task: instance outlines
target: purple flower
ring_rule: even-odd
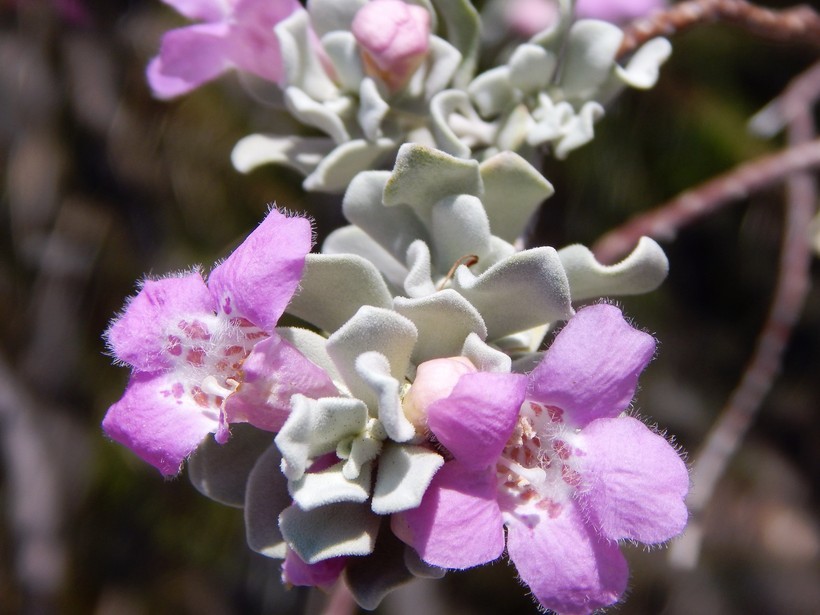
[[[298,0],[162,0],[185,16],[201,23],[169,31],[163,37],[159,55],[150,62],[147,71],[148,80],[156,96],[163,98],[170,98],[184,94],[215,78],[228,69],[235,68],[252,73],[264,79],[277,82],[283,77],[283,71],[279,43],[273,28],[296,10],[302,10]]]
[[[288,217],[273,209],[258,228],[224,261],[213,270],[206,283],[198,271],[145,282],[106,333],[113,357],[132,367],[132,375],[123,397],[110,408],[102,423],[106,433],[167,475],[177,474],[184,459],[190,455],[208,433],[216,433],[217,442],[224,443],[229,436],[228,423],[245,421],[267,431],[278,431],[289,412],[290,396],[295,392],[317,396],[338,394],[328,375],[275,333],[274,328],[299,283],[312,236],[310,224],[305,218]]]
[[[634,395],[638,377],[654,354],[654,338],[629,326],[615,306],[598,305],[579,310],[561,332],[531,375],[474,373],[462,376],[450,395],[428,406],[428,427],[453,458],[437,472],[419,508],[393,516],[393,532],[416,549],[426,563],[446,568],[466,568],[494,560],[504,551],[504,525],[507,529],[506,549],[520,576],[543,606],[567,614],[587,613],[616,602],[625,590],[628,570],[617,541],[634,540],[649,544],[661,543],[681,532],[688,518],[684,500],[689,484],[687,468],[671,444],[636,419],[622,414]]]
[[[642,17],[657,9],[664,7],[666,4],[665,0],[578,0],[576,6],[576,15],[580,18],[587,18],[598,19],[615,23],[621,23]]]

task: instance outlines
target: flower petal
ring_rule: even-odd
[[[447,463],[439,470],[425,493],[421,506],[392,516],[392,529],[396,535],[414,548],[425,563],[445,568],[463,569],[489,562],[499,557],[504,549],[504,535],[501,513],[496,498],[495,472],[468,469],[456,461]]]
[[[625,321],[619,309],[615,306],[602,304],[588,307],[579,311],[556,337],[543,359],[530,375],[529,399],[551,406],[557,406],[565,411],[565,417],[571,426],[582,427],[596,418],[615,417],[627,407],[634,395],[639,375],[653,356],[656,343],[651,336],[633,328]]]
[[[175,475],[180,471],[182,463],[197,447],[208,434],[217,429],[217,417],[207,415],[184,389],[182,383],[175,381],[174,373],[158,375],[154,374],[134,373],[122,398],[109,409],[102,423],[103,429],[109,437],[129,448],[144,460],[158,468],[163,475]]]
[[[183,94],[215,78],[232,66],[227,57],[229,28],[225,22],[194,25],[169,31],[163,37],[159,55],[149,65],[147,72],[148,81],[155,94],[161,98],[169,98]]]
[[[450,395],[431,404],[428,409],[428,425],[438,439],[466,468],[475,469],[486,468],[494,463],[500,455],[514,428],[526,391],[526,377],[522,374],[477,372],[462,375]]]
[[[221,310],[227,315],[243,317],[267,332],[271,332],[295,291],[301,277],[306,254],[310,251],[312,234],[310,223],[306,218],[287,216],[274,209],[234,252],[211,273],[208,284]]]
[[[575,507],[571,505],[564,507],[559,517],[551,518],[546,514],[541,515],[534,528],[512,517],[508,522],[507,550],[522,580],[530,589],[541,605],[564,615],[576,615],[587,614],[616,602],[625,590],[628,577],[628,568],[616,542],[608,542],[596,535],[592,528],[586,525]]]
[[[219,0],[161,0],[166,4],[173,7],[178,12],[189,19],[210,22],[220,20],[226,16],[227,3]]]
[[[123,314],[113,322],[107,333],[107,340],[115,357],[141,371],[149,372],[171,367],[176,359],[169,351],[174,345],[174,340],[169,338],[168,328],[184,320],[192,321],[198,316],[213,314],[215,303],[200,274],[194,272],[180,276],[145,281],[139,293],[129,301]]]
[[[288,549],[282,569],[282,579],[284,583],[295,586],[303,586],[318,587],[329,590],[341,574],[348,561],[348,557],[340,557],[324,560],[314,564],[307,564],[292,550]]]
[[[226,417],[229,423],[246,422],[266,431],[277,432],[281,429],[290,412],[290,399],[296,392],[314,399],[336,395],[338,391],[327,373],[306,358],[290,344],[275,334],[257,344],[242,365],[243,382],[237,392],[228,397],[225,404]]]
[[[584,456],[580,457],[584,486],[581,491],[584,504],[591,522],[610,540],[631,539],[650,544],[663,542],[680,533],[686,524],[688,514],[684,501],[689,488],[689,477],[685,464],[673,447],[661,436],[653,432],[638,420],[630,417],[621,417],[614,419],[599,419],[586,426],[581,433]]]

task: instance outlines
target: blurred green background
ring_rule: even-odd
[[[210,264],[227,253],[256,225],[271,202],[314,217],[319,239],[342,223],[338,196],[303,193],[296,173],[270,166],[243,177],[230,167],[232,144],[249,132],[293,129],[268,93],[233,74],[169,104],[152,99],[143,70],[157,49],[161,33],[184,22],[159,0],[0,0],[0,507],[0,613],[92,613],[103,615],[154,613],[302,613],[321,602],[304,591],[281,589],[277,563],[250,552],[244,544],[242,514],[201,497],[184,477],[167,482],[127,450],[106,440],[98,426],[108,406],[122,394],[128,370],[112,365],[100,335],[141,277]],[[557,189],[534,223],[531,244],[591,243],[606,230],[739,163],[784,145],[748,136],[746,121],[816,59],[816,49],[766,42],[733,28],[711,25],[673,38],[674,52],[654,91],[625,93],[596,128],[596,140],[561,162],[547,160],[543,169]],[[702,563],[692,572],[670,569],[664,551],[625,547],[633,570],[629,593],[618,614],[820,613],[820,387],[820,293],[815,285],[785,358],[784,370],[707,510]],[[644,376],[636,407],[693,455],[742,373],[767,310],[776,277],[783,215],[783,188],[776,185],[680,231],[675,241],[664,243],[672,265],[669,279],[658,292],[619,301],[633,321],[660,338],[660,354]],[[384,601],[380,614],[522,614],[538,612],[509,566],[502,562],[407,587]]]

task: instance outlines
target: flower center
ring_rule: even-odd
[[[534,513],[546,512],[550,517],[557,517],[580,485],[580,476],[576,469],[577,457],[583,453],[573,445],[577,434],[566,426],[561,408],[525,401],[522,407],[516,428],[497,463],[496,468],[500,500],[505,503],[504,507],[526,522]]]
[[[268,335],[244,318],[229,318],[219,315],[213,315],[187,320],[181,320],[167,331],[165,352],[171,357],[178,380],[171,388],[170,394],[180,400],[187,393],[198,406],[214,414],[213,418],[218,418],[226,397],[236,390],[243,379],[241,371],[242,364],[256,343]]]

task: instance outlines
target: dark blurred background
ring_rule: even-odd
[[[271,202],[313,216],[320,239],[341,223],[338,196],[303,193],[297,174],[270,165],[244,177],[233,170],[228,157],[234,143],[249,132],[291,129],[275,104],[265,103],[257,87],[232,74],[172,103],[152,99],[143,70],[156,51],[161,34],[184,20],[158,0],[0,0],[0,515],[0,613],[91,613],[102,615],[157,613],[299,613],[316,608],[317,599],[300,590],[281,590],[277,563],[250,552],[245,545],[241,511],[225,508],[199,495],[184,477],[167,482],[127,450],[106,440],[99,426],[106,409],[122,394],[128,370],[112,365],[100,335],[142,276],[184,269],[223,257],[257,224]],[[820,613],[820,387],[820,295],[815,284],[772,391],[706,511],[703,554],[695,571],[676,570],[667,564],[667,551],[625,547],[633,570],[629,593],[618,614]],[[784,145],[749,136],[746,121],[816,59],[816,50],[784,43],[774,44],[718,24],[680,35],[655,90],[625,93],[596,129],[596,140],[563,162],[548,160],[543,169],[558,191],[536,220],[533,244],[591,243],[608,229],[737,164]],[[774,186],[683,229],[674,241],[664,243],[671,262],[671,276],[658,292],[619,301],[629,316],[660,339],[660,353],[643,378],[637,407],[694,455],[743,371],[766,313],[776,279],[784,206],[783,186]],[[386,600],[379,613],[536,614],[511,565],[500,563],[410,586]]]

